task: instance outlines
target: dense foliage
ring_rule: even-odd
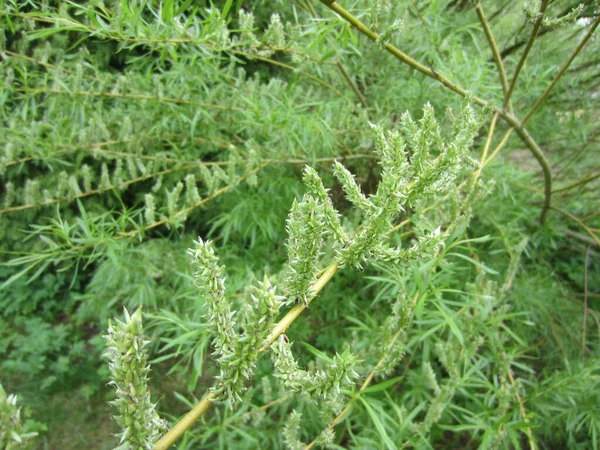
[[[599,165],[600,117],[600,10],[595,0],[472,1],[468,0],[356,1],[169,0],[5,1],[0,2],[0,444],[4,448],[169,448],[172,442],[179,448],[600,448],[600,262]]]

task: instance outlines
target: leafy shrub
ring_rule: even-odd
[[[48,407],[62,395],[85,398],[90,410],[114,396],[106,383],[116,384],[121,448],[167,448],[177,439],[181,448],[340,448],[598,448],[597,380],[598,318],[598,163],[592,148],[597,144],[598,8],[594,1],[486,2],[448,1],[269,2],[227,0],[219,2],[1,2],[1,205],[0,378],[9,391],[22,393],[37,420],[49,425],[34,444],[64,448],[64,423]],[[13,397],[5,394],[0,441],[18,415]],[[106,329],[111,372],[101,359]],[[125,307],[134,314],[108,324]],[[114,445],[108,430],[102,445]]]

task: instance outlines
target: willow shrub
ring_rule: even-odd
[[[541,0],[528,2],[448,1],[269,2],[228,0],[217,2],[0,2],[1,155],[0,237],[3,243],[0,324],[0,376],[8,392],[17,392],[34,420],[22,421],[15,397],[0,389],[0,442],[9,449],[29,446],[139,449],[192,448],[598,448],[598,360],[597,289],[598,163],[592,151],[598,136],[598,7],[594,1]],[[116,429],[97,438],[110,413],[92,414],[109,400]],[[68,426],[78,419],[83,433],[72,434]],[[77,402],[75,410],[64,407],[65,397]]]

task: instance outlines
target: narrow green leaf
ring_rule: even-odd
[[[477,261],[472,258],[462,254],[453,252],[446,255],[450,255],[455,256],[470,262],[474,265],[480,268],[485,271],[485,272],[490,274],[497,275],[500,273],[493,269],[492,269]]]
[[[324,353],[308,343],[302,342],[302,345],[311,353],[318,358],[319,358],[330,363],[334,362],[333,361],[332,358],[331,358]]]
[[[384,390],[400,381],[400,380],[404,378],[403,376],[399,376],[393,378],[369,387],[361,391],[361,393],[371,393],[378,392]]]
[[[375,412],[369,403],[363,398],[359,397],[359,401],[364,405],[374,424],[380,436],[388,449],[392,450],[396,450],[397,446],[393,442],[387,433],[384,426],[379,417]]]
[[[450,316],[438,302],[434,301],[434,304],[442,314],[451,331],[459,341],[461,345],[464,345],[464,338],[454,319]]]

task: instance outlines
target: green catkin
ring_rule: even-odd
[[[196,183],[196,178],[194,174],[188,174],[185,179],[186,203],[189,206],[195,205],[201,201],[201,197],[198,190]]]
[[[27,443],[39,433],[29,431],[28,425],[23,423],[21,419],[21,411],[17,404],[17,396],[13,394],[8,395],[0,383],[0,448],[7,450],[17,450],[21,448],[30,448]]]
[[[218,188],[218,181],[211,170],[204,164],[199,167],[202,182],[203,182],[209,195],[214,194]]]
[[[84,164],[81,168],[81,174],[83,182],[84,192],[88,192],[92,190],[92,186],[93,178],[91,170],[89,166]]]
[[[366,198],[354,177],[341,163],[334,161],[333,173],[342,186],[347,199],[362,213],[366,215],[375,211],[375,205]]]
[[[69,197],[71,198],[75,197],[80,196],[82,192],[77,179],[75,175],[71,175],[70,177],[69,175]]]
[[[250,52],[254,52],[260,46],[260,42],[257,38],[253,31],[254,29],[254,16],[252,12],[247,12],[240,8],[239,15],[239,20],[241,33],[240,40],[245,44],[246,50]]]
[[[10,181],[6,183],[5,184],[4,202],[3,204],[5,209],[9,208],[13,203],[15,198],[15,191],[14,184]]]
[[[162,176],[159,176],[155,178],[155,182],[151,190],[155,193],[159,192],[162,186],[162,180],[163,182]]]
[[[244,382],[253,376],[255,365],[265,338],[272,327],[282,304],[283,297],[277,295],[275,289],[266,277],[253,289],[245,306],[248,310],[245,315],[245,321],[241,324],[237,323],[238,314],[232,312],[229,304],[225,298],[224,267],[218,265],[218,258],[215,254],[211,244],[198,239],[194,248],[189,250],[195,272],[194,277],[196,284],[204,294],[204,299],[208,308],[206,316],[207,329],[214,337],[212,344],[214,349],[213,356],[219,365],[220,372],[217,378],[217,383],[212,390],[216,397],[216,402],[223,402],[231,408],[240,400],[245,389]]]
[[[183,183],[178,182],[172,190],[166,192],[167,200],[167,207],[168,215],[172,217],[177,213],[178,209],[179,200],[184,187]]]
[[[309,193],[317,199],[321,207],[328,231],[333,235],[335,244],[339,246],[347,243],[349,239],[341,225],[340,215],[333,205],[328,195],[328,190],[324,187],[321,179],[315,170],[308,166],[305,166],[303,181]]]
[[[287,222],[288,241],[286,245],[288,253],[287,288],[288,303],[301,302],[307,303],[309,298],[312,294],[311,287],[315,280],[319,271],[319,259],[321,255],[325,228],[324,214],[317,201],[311,195],[305,195],[300,202],[294,201]]]
[[[101,167],[101,175],[99,183],[98,188],[101,191],[108,189],[111,187],[111,183],[110,178],[108,167],[106,163],[103,163]]]
[[[67,173],[68,172],[63,171],[61,172],[60,172],[58,181],[57,185],[56,196],[57,198],[61,198],[69,195],[69,177]]]
[[[127,158],[126,161],[126,165],[128,174],[130,179],[135,179],[138,175],[137,167],[133,158]]]
[[[267,46],[272,47],[278,47],[280,48],[285,47],[285,33],[283,25],[280,18],[279,14],[273,14],[270,19],[270,22],[268,28],[264,34],[263,41]]]
[[[54,200],[51,193],[48,189],[43,189],[42,194],[42,201],[45,203],[50,203]]]
[[[123,177],[124,173],[123,166],[123,160],[119,159],[118,159],[116,163],[116,165],[112,173],[112,185],[120,190],[124,188],[123,183],[124,179]]]
[[[294,410],[288,417],[285,423],[284,428],[282,434],[284,443],[286,446],[287,450],[301,450],[307,445],[300,441],[299,437],[300,433],[300,425],[302,414]]]
[[[146,166],[141,158],[135,158],[135,163],[138,170],[142,175],[142,176],[146,176],[149,172],[148,168]]]
[[[156,222],[156,212],[154,200],[154,196],[150,193],[149,193],[144,196],[145,201],[144,218],[147,225],[151,225]]]
[[[148,352],[146,347],[149,342],[143,337],[142,317],[141,308],[139,308],[131,315],[125,310],[125,320],[109,322],[108,333],[105,337],[106,343],[106,352],[104,356],[108,359],[111,376],[110,385],[114,386],[116,391],[116,399],[109,403],[118,409],[118,414],[113,417],[121,428],[119,450],[150,450],[166,428],[165,424],[159,417],[151,400],[148,385],[148,376],[151,368],[148,362]]]
[[[39,203],[40,199],[39,182],[36,180],[27,180],[25,185],[24,192],[24,201],[26,205],[33,205]]]

